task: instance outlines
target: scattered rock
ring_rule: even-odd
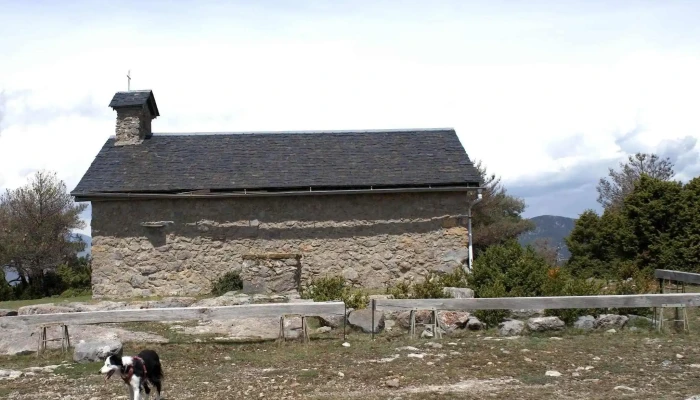
[[[676,354],[676,358],[678,359],[682,359],[685,357],[681,354]]]
[[[352,326],[360,328],[364,333],[378,333],[382,331],[384,327],[384,313],[380,311],[374,311],[374,326],[372,326],[372,310],[368,309],[361,309],[359,310],[353,310],[348,317],[348,323]]]
[[[616,386],[615,385],[614,390],[621,390],[625,391],[634,392],[636,391],[636,389],[626,386],[619,385],[621,386]]]
[[[387,387],[394,388],[398,388],[399,386],[399,380],[395,378],[393,379],[387,380],[386,383],[385,383]]]
[[[82,341],[77,344],[74,349],[73,360],[76,362],[82,363],[103,361],[110,355],[115,354],[121,356],[123,352],[123,347],[121,341],[114,339],[110,339],[106,340],[98,340]]]
[[[628,317],[620,315],[612,314],[602,314],[595,320],[594,325],[595,329],[606,329],[616,328],[620,329],[624,327],[628,321]]]
[[[700,364],[690,364],[689,366],[690,368],[694,368],[696,369],[700,368]]]
[[[5,309],[0,309],[0,317],[13,316],[19,315],[17,314],[19,313],[15,310]]]
[[[467,329],[472,330],[481,330],[484,328],[484,324],[477,318],[473,316],[470,316],[467,322],[466,327]]]
[[[548,370],[550,371],[546,371],[545,376],[554,377],[560,377],[562,374],[560,372],[553,370]]]
[[[424,353],[411,353],[407,354],[407,357],[412,358],[416,358],[423,359],[426,354]]]
[[[537,332],[541,332],[557,330],[561,330],[565,328],[565,323],[559,318],[555,316],[548,317],[541,317],[529,318],[527,321],[527,326],[530,331]]]
[[[338,372],[338,376],[342,378],[345,376],[343,372]]]
[[[466,288],[448,287],[444,287],[443,290],[444,293],[458,299],[470,298],[474,298],[474,292],[472,289]]]
[[[499,324],[498,328],[499,330],[499,335],[504,336],[517,336],[521,334],[525,326],[524,322],[516,320],[508,320],[510,321],[505,321]]]
[[[617,333],[616,332],[616,330],[614,329],[610,329],[606,331],[606,333],[611,334]]]
[[[432,348],[439,349],[443,348],[443,345],[439,343],[435,342],[427,342],[429,343],[425,343],[425,347],[430,347]]]
[[[403,351],[401,350],[408,351],[419,351],[419,349],[415,347],[411,346],[404,346],[396,349],[396,350]]]
[[[585,316],[580,316],[573,324],[574,328],[584,330],[590,330],[594,329],[595,318],[593,316],[587,315]]]
[[[324,326],[322,327],[318,327],[320,328],[316,329],[316,333],[323,334],[323,333],[327,333],[332,331],[332,328],[328,326]]]
[[[349,347],[351,346],[350,343],[346,342],[345,342],[341,345],[344,347]]]

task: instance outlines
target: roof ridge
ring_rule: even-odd
[[[452,132],[456,132],[454,128],[420,128],[418,129],[369,129],[347,130],[314,130],[260,131],[229,131],[207,132],[154,132],[153,135],[168,136],[183,136],[206,135],[236,135],[259,134],[312,134],[327,133],[332,134],[355,133],[411,133],[434,132],[443,132],[447,131]]]

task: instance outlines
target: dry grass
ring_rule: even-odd
[[[348,336],[351,348],[342,347],[340,338],[315,340],[308,345],[291,342],[278,346],[273,343],[240,344],[180,342],[162,345],[128,345],[124,352],[131,355],[144,347],[152,347],[160,353],[165,367],[165,399],[195,399],[201,396],[220,399],[256,398],[363,399],[480,399],[484,398],[505,399],[683,399],[700,392],[699,370],[690,364],[700,364],[700,350],[696,334],[658,334],[651,332],[590,333],[583,335],[569,330],[560,334],[559,339],[541,336],[502,340],[485,339],[491,332],[466,334],[459,338],[448,338],[438,341],[443,348],[428,347],[426,340],[409,340],[404,336],[379,335],[373,343],[367,335],[353,333]],[[119,378],[105,384],[96,373],[100,364],[69,364],[56,370],[55,375],[40,374],[11,381],[0,381],[0,397],[12,399],[67,399],[82,400],[116,398],[127,394]],[[32,356],[0,358],[1,368],[9,369],[37,365],[57,364],[68,357],[53,353],[39,360]],[[140,326],[146,331],[164,331],[160,323]],[[559,378],[545,377],[547,369],[562,372]],[[387,387],[386,381],[395,378],[399,380],[399,388]],[[396,349],[404,346],[416,346],[418,351]],[[409,353],[424,354],[423,358],[408,358]],[[616,389],[625,385],[635,390]]]

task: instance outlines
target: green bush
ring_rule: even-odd
[[[460,268],[456,268],[452,273],[440,275],[430,272],[427,275],[422,281],[413,284],[405,280],[387,288],[387,293],[398,299],[448,298],[453,297],[448,293],[443,292],[445,287],[468,287],[467,273]]]
[[[507,310],[476,310],[474,314],[480,321],[490,327],[498,326],[499,323],[511,313]],[[501,281],[497,281],[491,284],[480,287],[480,296],[478,297],[486,298],[509,297],[505,287]]]
[[[301,297],[305,299],[312,299],[319,302],[326,301],[341,301],[345,302],[348,308],[361,309],[366,307],[369,300],[368,294],[362,290],[354,290],[346,284],[345,279],[341,276],[332,276],[330,277],[323,277],[312,281],[302,292]]]
[[[490,246],[475,260],[472,274],[467,277],[468,286],[474,290],[476,297],[491,297],[483,294],[494,288],[495,283],[500,283],[508,296],[519,297],[542,296],[543,288],[547,278],[548,265],[545,259],[537,254],[532,247],[523,248],[517,241],[512,240],[501,245]]]
[[[387,288],[387,294],[391,295],[396,299],[408,299],[413,298],[411,290],[413,285],[408,281],[404,280],[397,283],[393,286]]]
[[[584,279],[572,277],[568,271],[558,268],[554,268],[549,271],[547,280],[543,288],[544,296],[577,296],[596,295],[600,294],[602,288],[600,284],[593,280],[589,281]],[[572,324],[578,317],[586,315],[599,315],[603,310],[591,309],[549,309],[545,311],[545,315],[558,317],[568,324]]]
[[[232,291],[241,290],[243,285],[239,272],[235,271],[229,271],[222,276],[212,285],[212,289],[211,293],[217,296],[220,296],[228,292]]]
[[[424,299],[429,299],[446,298],[453,297],[449,294],[444,292],[445,285],[440,277],[436,276],[432,272],[427,274],[424,280],[413,285],[412,292],[413,298]]]

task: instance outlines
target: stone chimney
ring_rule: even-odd
[[[152,136],[151,125],[151,120],[159,116],[159,114],[152,90],[140,90],[136,91],[117,92],[114,96],[109,106],[113,108],[117,113],[115,146],[132,145],[137,145],[148,139]]]

